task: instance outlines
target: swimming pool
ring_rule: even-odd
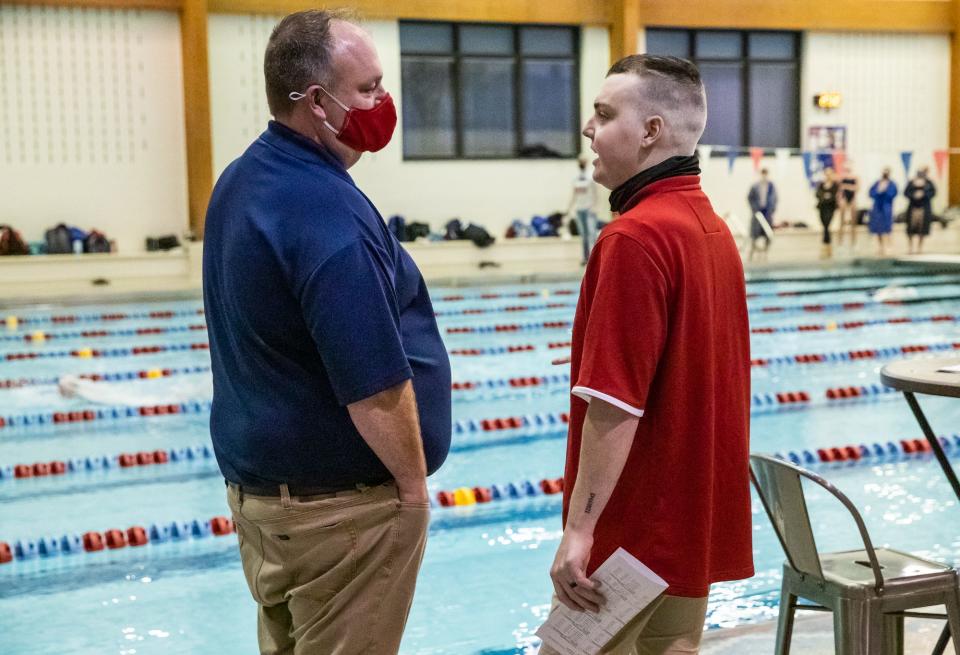
[[[0,472],[0,539],[9,543],[134,526],[176,526],[187,538],[99,552],[39,556],[0,565],[0,627],[5,653],[255,653],[255,609],[244,584],[233,536],[205,536],[210,518],[227,514],[222,482],[208,451],[207,408],[201,395],[209,364],[199,299],[121,304],[29,307],[0,311],[19,318],[17,328],[0,330]],[[560,536],[560,495],[526,493],[562,473],[568,388],[567,367],[550,363],[566,356],[578,284],[574,282],[431,289],[454,372],[454,448],[445,465],[430,481],[430,493],[494,485],[506,497],[513,490],[522,498],[434,510],[428,547],[402,651],[408,655],[521,653],[546,613],[551,589],[547,572]],[[749,282],[753,353],[752,450],[798,454],[826,447],[895,442],[921,436],[902,397],[876,389],[879,366],[893,358],[954,351],[960,341],[958,304],[960,273],[850,269],[826,278],[822,272],[772,273]],[[871,456],[859,462],[814,465],[857,502],[876,541],[953,563],[960,563],[960,520],[948,484],[930,456]],[[782,553],[762,511],[755,503],[755,578],[714,586],[707,623],[717,629],[775,616]],[[60,398],[52,381],[64,373],[100,375],[106,384],[141,398],[146,411]],[[822,549],[856,545],[856,530],[836,504],[811,489],[811,510]],[[936,428],[945,429],[960,419],[960,403],[921,398]],[[64,461],[65,474],[16,479],[13,465]],[[160,449],[170,462],[122,467],[113,459],[120,453],[153,453]],[[913,290],[885,293],[889,303],[876,303],[870,290],[899,283]],[[949,451],[955,467],[960,458],[959,442]]]

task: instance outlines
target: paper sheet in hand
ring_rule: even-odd
[[[957,365],[947,366],[938,369],[937,372],[956,373],[960,373],[960,364]]]
[[[668,586],[666,582],[623,548],[619,548],[591,575],[591,580],[601,582],[600,592],[606,597],[606,603],[598,613],[573,611],[561,604],[556,607],[536,633],[545,643],[564,655],[595,655],[621,628],[658,597]]]

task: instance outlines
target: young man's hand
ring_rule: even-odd
[[[597,612],[604,602],[604,598],[598,591],[600,584],[586,577],[586,569],[589,562],[593,541],[593,534],[568,528],[565,530],[551,569],[551,576],[558,600],[572,610]]]

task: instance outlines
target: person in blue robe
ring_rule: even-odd
[[[888,248],[893,222],[893,203],[898,193],[897,186],[890,177],[891,173],[890,168],[884,168],[880,179],[871,186],[869,193],[873,203],[869,218],[868,226],[870,233],[876,235],[878,240],[878,256],[884,257]]]

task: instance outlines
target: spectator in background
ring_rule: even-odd
[[[870,233],[876,235],[878,240],[878,256],[884,257],[888,246],[893,223],[893,203],[898,193],[897,187],[890,177],[891,172],[889,168],[884,167],[881,178],[871,186],[869,194],[873,202],[868,225]]]
[[[827,167],[824,171],[824,179],[816,187],[817,209],[819,210],[820,220],[823,228],[822,245],[820,259],[828,259],[832,257],[830,226],[838,205],[839,185],[835,178],[833,168]]]
[[[589,256],[596,238],[596,221],[593,210],[596,199],[595,185],[591,177],[587,173],[586,169],[587,161],[583,156],[578,159],[579,172],[573,182],[572,196],[565,213],[569,214],[572,208],[576,212],[575,216],[581,237],[583,249],[581,265],[586,265]]]
[[[908,200],[907,214],[906,218],[909,247],[909,254],[921,254],[923,241],[929,233],[932,220],[932,200],[936,193],[935,185],[928,179],[928,167],[923,167],[918,170],[917,174],[906,186],[904,194]]]
[[[777,201],[777,194],[775,185],[768,178],[768,169],[764,168],[761,172],[761,177],[750,189],[748,197],[751,213],[750,229],[751,245],[749,259],[752,260],[757,249],[759,239],[764,239],[764,245],[760,252],[765,255],[770,245],[770,237],[757,215],[760,214],[766,222],[768,227],[772,229],[773,221],[773,215],[776,209]]]
[[[859,180],[852,168],[852,162],[848,160],[845,164],[843,176],[840,181],[840,193],[838,197],[839,214],[840,222],[837,241],[838,245],[843,245],[845,229],[849,231],[850,239],[850,247],[851,251],[855,246],[858,215],[856,201],[856,196],[859,190]]]

